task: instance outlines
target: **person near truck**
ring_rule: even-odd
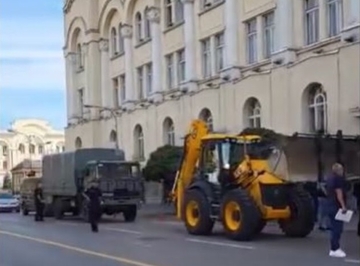
[[[336,216],[337,212],[341,209],[344,214],[347,210],[346,197],[346,186],[347,186],[343,167],[340,163],[335,163],[332,167],[332,172],[326,179],[327,201],[327,205],[328,215],[330,222],[330,249],[329,256],[333,257],[342,258],[346,257],[346,253],[340,248],[340,242],[344,224],[342,221],[336,220]]]
[[[85,191],[84,196],[87,199],[88,203],[88,210],[89,220],[91,227],[92,232],[98,232],[98,223],[99,219],[101,216],[101,200],[102,194],[97,182],[91,182],[89,188]]]
[[[40,183],[38,183],[34,191],[35,210],[36,211],[35,216],[35,221],[44,221],[43,215],[44,213],[44,199],[43,195],[42,184]]]

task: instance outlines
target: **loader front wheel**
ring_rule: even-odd
[[[183,209],[183,215],[186,228],[189,233],[193,235],[207,235],[211,234],[214,225],[214,221],[210,218],[211,212],[210,214],[211,207],[210,203],[206,198],[204,194],[199,190],[192,189],[187,191],[185,195]]]
[[[223,226],[227,236],[231,239],[241,241],[248,241],[252,239],[257,233],[259,225],[261,221],[261,215],[255,202],[248,193],[244,190],[239,188],[228,192],[224,197],[221,206],[221,215]]]
[[[290,218],[286,220],[280,220],[279,223],[281,229],[287,237],[298,237],[300,238],[305,237],[311,233],[314,227],[315,223],[314,214],[315,210],[312,198],[310,194],[300,186],[296,186],[291,189],[289,195],[290,195],[289,204],[291,212]]]

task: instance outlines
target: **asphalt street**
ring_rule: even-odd
[[[61,221],[56,221],[50,218],[43,223],[34,223],[32,215],[25,217],[18,214],[12,214],[0,213],[0,266],[33,266],[42,265],[61,266],[65,265],[70,266],[86,265],[91,266],[191,266],[237,266],[241,265],[250,266],[276,265],[281,266],[325,265],[330,266],[343,266],[360,265],[360,248],[359,239],[355,234],[355,228],[347,228],[344,234],[344,248],[348,254],[347,259],[336,259],[328,257],[328,234],[316,231],[306,239],[289,239],[283,236],[276,225],[268,225],[258,238],[250,242],[237,242],[226,239],[223,235],[220,227],[215,228],[214,235],[207,237],[196,237],[188,235],[182,224],[172,217],[160,215],[140,215],[135,223],[124,223],[121,218],[106,218],[100,225],[100,232],[96,234],[92,233],[89,225],[72,218],[67,218]]]

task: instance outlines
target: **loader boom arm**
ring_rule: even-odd
[[[184,150],[182,160],[180,164],[180,167],[177,173],[176,178],[172,192],[173,196],[173,199],[176,203],[177,216],[180,220],[182,218],[181,209],[182,211],[183,198],[185,189],[190,185],[194,177],[195,170],[200,156],[201,150],[201,139],[210,132],[207,125],[203,120],[196,120],[192,121],[184,142]]]

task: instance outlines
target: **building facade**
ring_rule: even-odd
[[[216,131],[240,132],[244,127],[266,127],[285,134],[291,134],[295,132],[310,133],[321,130],[334,135],[340,128],[346,135],[359,135],[360,129],[360,0],[174,0],[68,0],[64,6],[65,34],[64,55],[66,62],[67,106],[66,148],[70,150],[82,147],[113,146],[115,141],[125,151],[128,159],[144,159],[159,146],[166,144],[180,145],[191,119],[203,118]]]
[[[65,141],[64,132],[56,130],[50,126],[48,122],[36,119],[23,119],[21,120],[17,120],[6,130],[0,131],[0,189],[2,185],[5,175],[10,174],[13,168],[26,160],[36,161],[41,159],[43,155],[53,153],[65,151]]]

